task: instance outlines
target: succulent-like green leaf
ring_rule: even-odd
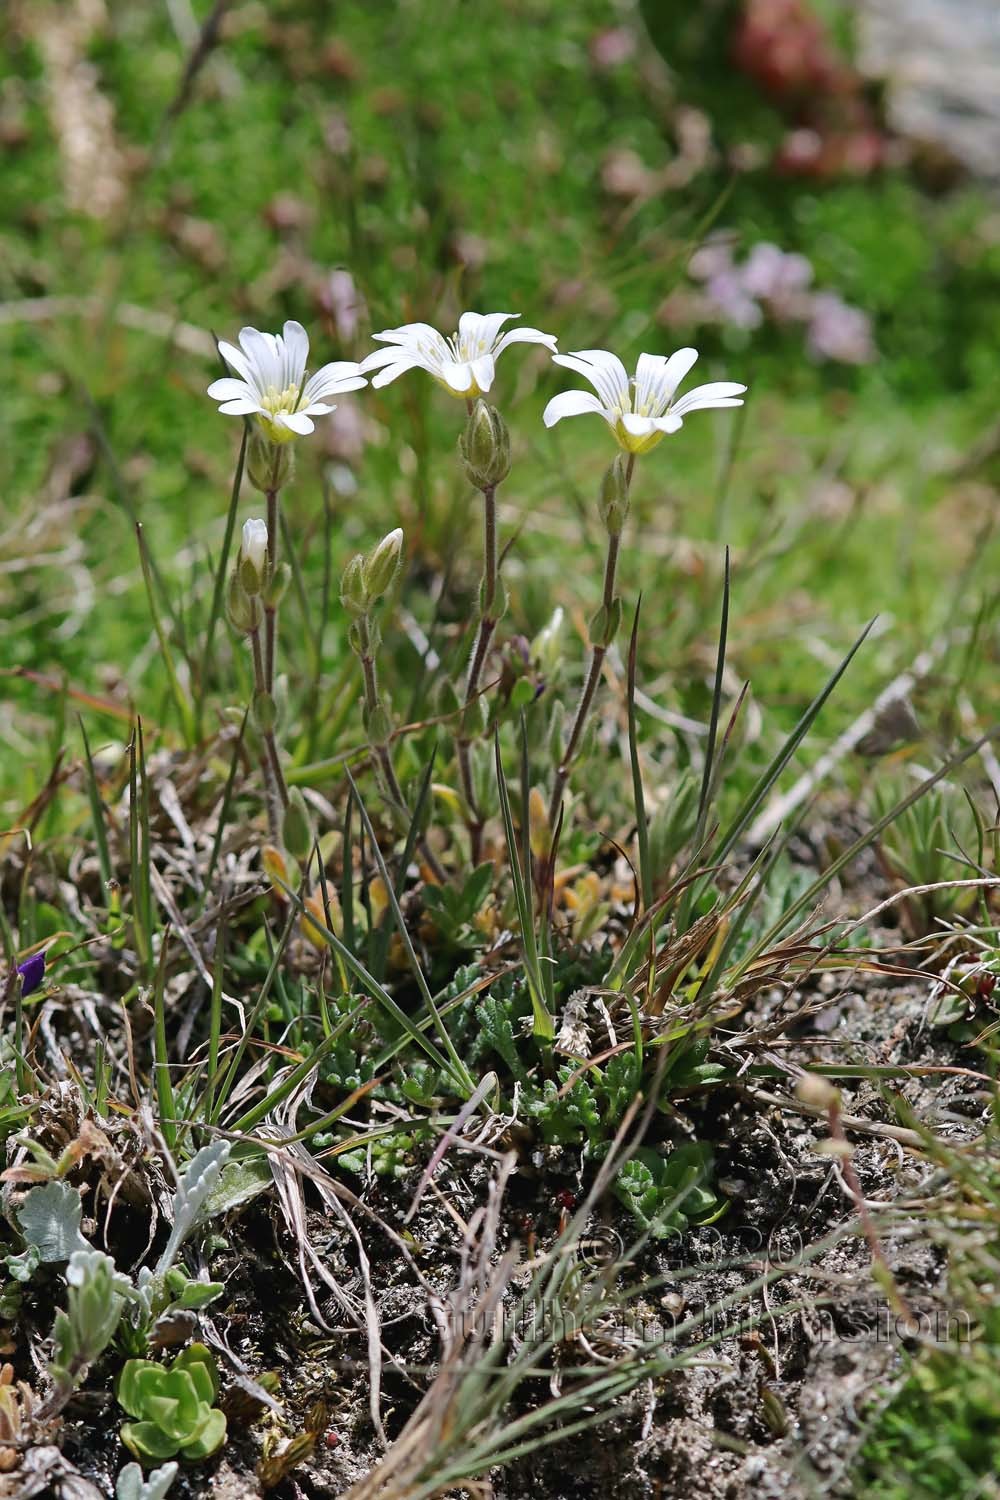
[[[218,1377],[213,1356],[205,1345],[195,1343],[178,1355],[169,1367],[149,1360],[128,1360],[118,1380],[117,1397],[124,1409],[139,1420],[123,1425],[121,1439],[139,1459],[166,1458],[178,1453],[195,1461],[213,1454],[225,1441],[226,1425],[224,1414],[212,1406],[218,1391]]]
[[[120,1433],[121,1442],[140,1460],[170,1458],[179,1451],[179,1444],[149,1420],[123,1424]]]
[[[186,1458],[196,1461],[209,1457],[220,1449],[225,1440],[227,1428],[225,1414],[220,1410],[211,1407],[207,1412],[206,1418],[195,1440],[183,1446],[182,1451]]]

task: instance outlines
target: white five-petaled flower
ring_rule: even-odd
[[[374,335],[376,341],[391,346],[375,351],[362,362],[360,368],[363,374],[378,370],[372,381],[373,387],[382,387],[410,369],[419,368],[428,372],[455,397],[473,399],[489,392],[494,379],[496,358],[508,347],[517,343],[539,343],[554,353],[556,338],[532,327],[518,327],[501,334],[502,325],[520,314],[466,312],[461,315],[457,332],[448,338],[426,323],[409,324]]]
[[[554,362],[583,375],[595,388],[597,395],[581,391],[564,392],[548,402],[542,419],[549,428],[564,417],[594,412],[600,414],[611,427],[620,446],[633,455],[647,452],[669,433],[679,431],[687,414],[698,409],[740,407],[746,385],[729,382],[716,382],[700,385],[675,401],[675,392],[698,358],[695,348],[683,348],[668,357],[643,353],[639,356],[635,377],[630,379],[621,361],[613,354],[599,349],[554,355]]]
[[[208,389],[208,395],[221,402],[220,411],[226,414],[255,416],[267,437],[274,443],[283,443],[314,431],[313,417],[330,413],[335,409],[325,398],[361,388],[366,384],[357,363],[344,361],[329,363],[304,380],[310,340],[303,327],[297,321],[286,321],[281,335],[271,335],[246,326],[239,334],[239,347],[221,341],[219,350],[235,376],[218,379]]]

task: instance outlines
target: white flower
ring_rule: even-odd
[[[380,371],[372,380],[373,387],[382,387],[410,369],[419,368],[427,371],[453,395],[465,399],[473,399],[489,392],[494,379],[496,358],[509,346],[518,343],[542,344],[554,353],[556,346],[555,337],[530,327],[520,327],[501,334],[502,325],[520,314],[505,313],[480,314],[467,311],[461,315],[457,333],[447,339],[429,324],[421,323],[409,324],[374,335],[375,340],[392,346],[375,351],[360,363],[361,372]]]
[[[268,532],[266,522],[261,519],[249,519],[243,524],[241,558],[249,563],[259,573],[263,573],[266,562],[268,543]]]
[[[305,381],[305,368],[309,347],[308,336],[299,322],[287,321],[281,335],[272,335],[247,327],[239,333],[239,348],[221,341],[218,348],[236,378],[219,378],[208,389],[208,395],[221,402],[220,411],[230,415],[255,415],[267,437],[274,443],[283,443],[314,431],[313,417],[336,409],[323,398],[358,389],[366,384],[357,363],[344,361],[328,363]]]
[[[699,386],[675,401],[675,392],[698,358],[697,350],[685,347],[668,357],[643,353],[639,356],[635,377],[630,380],[619,358],[604,350],[586,350],[554,357],[554,362],[583,375],[596,389],[597,395],[575,390],[554,397],[545,408],[542,419],[549,428],[564,417],[594,412],[606,419],[621,447],[632,454],[646,453],[667,434],[680,430],[685,416],[698,409],[740,407],[745,385],[728,382],[715,382]]]

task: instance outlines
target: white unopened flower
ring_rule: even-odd
[[[345,361],[326,364],[306,381],[305,370],[309,347],[308,336],[300,323],[288,320],[279,336],[246,327],[239,334],[239,347],[221,341],[218,349],[235,376],[218,379],[208,389],[208,395],[221,402],[220,411],[228,415],[254,415],[271,443],[284,443],[314,430],[313,416],[328,414],[335,409],[325,398],[362,388],[366,382],[357,363]]]
[[[489,392],[494,379],[496,358],[508,347],[517,343],[539,343],[554,353],[556,338],[532,327],[520,327],[501,333],[503,325],[520,314],[464,312],[460,317],[458,331],[448,339],[426,323],[409,324],[374,335],[376,341],[391,346],[374,352],[361,362],[361,373],[378,372],[371,381],[374,388],[382,387],[409,370],[417,368],[427,371],[454,396],[465,399],[478,397]]]
[[[268,542],[268,530],[265,521],[261,519],[249,519],[244,524],[242,532],[242,557],[253,565],[258,571],[263,570],[266,561]]]
[[[632,454],[646,453],[667,434],[679,431],[687,414],[699,409],[740,407],[746,385],[729,382],[714,382],[699,386],[675,401],[676,390],[699,357],[695,348],[683,348],[668,357],[643,353],[639,356],[635,377],[630,380],[621,361],[613,354],[599,349],[554,356],[554,362],[583,375],[595,388],[597,395],[582,391],[570,391],[551,399],[542,416],[547,428],[567,416],[598,413],[607,421],[621,447]]]

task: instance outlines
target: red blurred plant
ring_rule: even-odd
[[[778,149],[774,165],[789,173],[822,177],[851,173],[864,176],[884,163],[887,143],[864,93],[864,79],[836,47],[825,25],[805,0],[744,0],[731,46],[734,64],[754,81],[773,104],[791,119],[794,125]]]

